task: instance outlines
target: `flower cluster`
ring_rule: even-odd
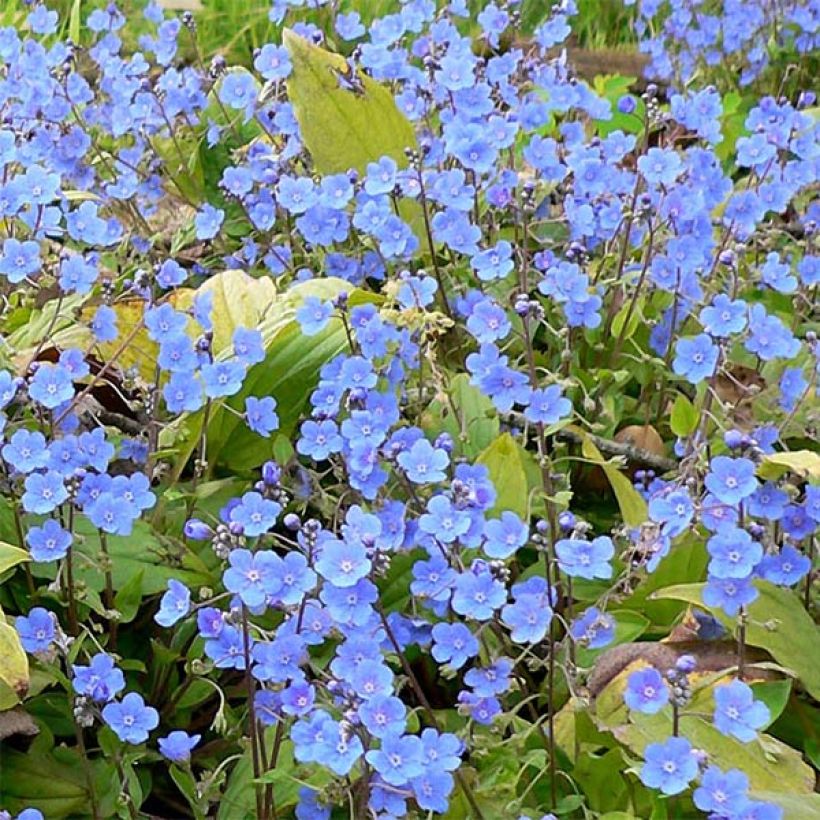
[[[254,53],[252,71],[200,60],[193,16],[173,17],[151,1],[143,12],[150,29],[130,54],[119,33],[127,21],[113,4],[89,13],[84,47],[56,38],[57,15],[38,4],[27,18],[28,32],[0,29],[3,100],[0,269],[9,328],[0,379],[2,489],[27,567],[15,572],[13,601],[31,600],[14,622],[21,646],[45,669],[43,686],[67,687],[81,755],[84,733],[96,728],[104,752],[114,744],[124,802],[137,813],[134,765],[163,757],[197,817],[222,796],[222,769],[244,754],[236,792],[252,793],[257,817],[273,817],[281,759],[306,776],[291,806],[299,818],[328,818],[335,805],[380,818],[452,811],[455,791],[481,817],[465,765],[479,769],[498,741],[525,755],[542,743],[551,796],[534,787],[510,797],[518,812],[557,807],[560,707],[579,690],[605,646],[629,639],[631,594],[669,558],[705,553],[703,580],[697,600],[723,630],[737,620],[739,678],[714,687],[713,726],[733,742],[749,743],[771,718],[744,680],[745,628],[762,585],[811,585],[811,544],[820,523],[820,486],[770,459],[802,438],[820,370],[820,344],[807,321],[817,286],[817,203],[810,200],[820,149],[808,99],[763,98],[750,105],[740,138],[724,133],[722,97],[712,87],[609,98],[578,78],[553,48],[567,38],[576,3],[561,0],[538,26],[529,48],[503,47],[518,24],[518,3],[483,3],[476,42],[467,32],[467,4],[409,0],[365,30],[358,13],[330,11],[325,31],[292,0],[275,0],[270,18],[292,30]],[[640,783],[670,796],[699,780],[691,800],[714,817],[778,817],[779,807],[753,801],[748,777],[693,748],[677,720],[694,696],[696,659],[684,654],[672,669],[640,668],[628,677],[624,697],[631,714],[673,714],[674,736],[641,749]],[[674,11],[648,48],[659,74],[691,77],[698,59],[745,52],[750,80],[766,59],[748,48],[771,23],[762,3],[747,15],[726,6],[727,26],[706,12]],[[629,416],[664,424],[674,459],[610,439]],[[613,489],[619,511],[608,512],[600,491],[586,504],[580,462],[591,462]],[[804,52],[814,43],[808,8],[792,3],[784,30]],[[370,134],[333,133],[335,111],[360,124],[358,104],[382,111]],[[629,479],[597,449],[639,464]],[[213,760],[212,736],[238,750],[229,760]],[[674,64],[664,43],[685,28],[688,34]],[[658,3],[642,2],[642,20],[655,18]],[[761,389],[772,399],[743,413]]]

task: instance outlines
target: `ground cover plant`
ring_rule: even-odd
[[[220,18],[172,10],[173,4],[72,3],[9,5],[0,35],[0,317],[0,815],[23,818],[610,818],[803,819],[820,816],[815,784],[819,750],[820,642],[814,618],[820,490],[818,396],[817,107],[811,88],[819,11],[808,1],[607,4],[649,58],[649,77],[578,78],[564,49],[575,25],[593,27],[591,5],[415,0],[378,5],[275,0],[259,27],[227,38],[229,60],[199,33]]]

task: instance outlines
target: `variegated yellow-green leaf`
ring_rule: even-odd
[[[0,711],[10,708],[18,703],[28,690],[29,682],[29,670],[27,656],[20,642],[19,635],[12,625],[6,622],[4,615],[0,612]]]
[[[293,106],[303,140],[319,173],[326,174],[341,172],[354,168],[363,174],[367,165],[383,156],[390,156],[401,166],[406,165],[405,148],[416,148],[417,143],[413,127],[399,110],[390,91],[378,82],[362,74],[357,75],[356,83],[361,85],[361,90],[351,90],[342,79],[351,71],[344,58],[313,45],[287,28],[283,35],[283,41],[288,50],[293,68],[287,83],[289,99]]]

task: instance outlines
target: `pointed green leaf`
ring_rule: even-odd
[[[690,400],[680,392],[676,397],[671,412],[670,427],[673,433],[680,438],[685,438],[694,432],[697,427],[699,419],[698,412]]]
[[[406,164],[405,149],[418,147],[413,127],[399,110],[391,93],[386,87],[360,73],[357,78],[362,90],[351,90],[339,79],[339,75],[347,75],[350,70],[344,58],[313,45],[287,28],[283,34],[283,41],[288,50],[293,66],[287,85],[289,98],[299,125],[302,138],[319,173],[326,174],[344,172],[353,168],[364,174],[367,164],[388,155],[401,166]]]
[[[493,513],[497,515],[506,510],[514,512],[524,521],[528,520],[534,505],[538,498],[539,485],[533,483],[534,476],[529,475],[527,461],[532,458],[509,433],[503,433],[478,456],[477,462],[486,466],[495,487],[497,496]]]
[[[19,564],[30,561],[30,554],[25,550],[7,543],[0,541],[0,575]]]
[[[15,628],[7,622],[0,611],[0,710],[11,708],[21,699],[25,696],[29,686],[29,669],[27,656],[21,644],[19,636]]]

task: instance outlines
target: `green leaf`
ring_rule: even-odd
[[[73,0],[69,18],[69,24],[68,31],[69,37],[75,45],[80,45],[81,27],[81,10],[82,0]]]
[[[795,673],[815,700],[820,700],[820,665],[816,662],[820,654],[820,633],[817,626],[804,608],[801,601],[792,590],[779,587],[765,581],[759,580],[754,582],[759,592],[759,597],[748,606],[748,620],[746,630],[746,640],[748,644],[766,649],[779,664]],[[687,601],[709,611],[731,630],[736,626],[735,620],[729,618],[720,608],[705,606],[702,600],[702,593],[705,583],[678,585],[656,591],[652,596],[656,599],[670,599]]]
[[[121,587],[114,598],[114,606],[120,613],[120,623],[130,623],[136,616],[143,597],[143,578],[146,571],[140,570]]]
[[[583,436],[582,447],[582,455],[591,462],[600,466],[604,472],[612,488],[619,506],[622,517],[626,525],[632,527],[639,526],[647,521],[648,515],[646,502],[635,488],[630,480],[620,469],[610,462],[604,459],[599,450],[588,436],[580,428],[572,427],[573,431]]]
[[[763,702],[769,710],[770,716],[768,722],[759,729],[763,732],[776,721],[783,712],[788,702],[792,687],[792,681],[787,679],[772,681],[759,681],[751,684],[755,699]]]
[[[820,820],[820,794],[804,794],[794,795],[776,791],[761,791],[755,790],[749,793],[749,798],[753,801],[759,801],[776,804],[783,809],[783,820]]]
[[[615,748],[606,751],[602,754],[591,752],[583,752],[579,757],[572,772],[573,778],[583,790],[587,797],[589,808],[595,812],[603,812],[614,809],[626,804],[628,799],[627,782],[623,775],[625,764],[621,749]]]
[[[820,481],[820,454],[816,452],[807,450],[776,453],[763,456],[757,471],[759,476],[766,480],[776,480],[789,471],[805,479],[816,481]]]
[[[30,554],[25,550],[2,541],[0,541],[0,575],[12,568],[22,563],[30,561]]]
[[[529,519],[532,506],[531,490],[536,489],[531,486],[525,462],[528,455],[517,441],[508,433],[503,433],[480,454],[475,462],[486,465],[498,495],[492,512],[497,515],[506,510],[514,512],[525,522]]]
[[[458,453],[472,459],[476,457],[496,439],[500,430],[500,423],[491,400],[470,383],[468,374],[460,373],[449,380],[447,395],[449,400],[437,400],[431,403],[425,415],[425,428],[434,434],[441,432],[448,432],[453,439]]]
[[[9,748],[4,748],[2,766],[0,770],[0,790],[2,794],[3,808],[16,814],[29,807],[39,809],[46,818],[90,817],[90,800],[86,775],[82,760],[76,750],[63,747],[43,753],[30,751],[25,753]],[[116,817],[115,804],[119,791],[111,786],[118,781],[113,765],[102,757],[90,762],[90,772],[97,797],[98,817]]]
[[[10,708],[18,703],[25,695],[29,687],[29,669],[27,656],[21,644],[19,636],[15,628],[6,621],[0,610],[0,711]]]
[[[680,438],[686,438],[696,430],[699,420],[698,412],[694,406],[684,394],[678,393],[676,397],[672,408],[670,422],[670,428],[675,435]]]
[[[289,53],[293,68],[287,83],[288,96],[299,124],[302,140],[310,153],[317,171],[321,174],[341,173],[353,168],[364,174],[367,164],[388,155],[401,166],[406,165],[405,149],[418,147],[412,125],[399,110],[391,93],[387,88],[359,72],[356,79],[363,86],[361,91],[353,91],[340,84],[339,74],[347,75],[350,70],[344,58],[313,45],[290,30],[284,29],[283,41]]]

